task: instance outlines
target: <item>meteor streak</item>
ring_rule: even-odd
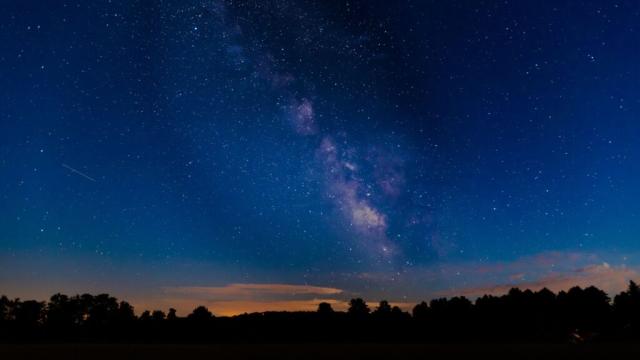
[[[75,173],[91,181],[96,182],[96,180],[95,179],[80,171],[68,165],[63,163],[62,166],[69,170],[73,173]]]

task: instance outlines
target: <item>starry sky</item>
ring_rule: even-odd
[[[46,299],[51,293],[106,292],[131,301],[138,309],[176,307],[184,315],[197,304],[207,304],[216,315],[229,315],[249,311],[314,309],[321,300],[343,309],[348,298],[385,299],[404,307],[433,297],[504,292],[513,286],[559,290],[574,285],[596,285],[610,292],[622,290],[629,279],[640,279],[640,144],[640,4],[635,1],[342,1],[280,0],[46,1],[4,1],[0,19],[0,292],[13,297]]]

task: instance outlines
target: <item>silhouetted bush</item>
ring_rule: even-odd
[[[334,313],[334,311],[331,305],[332,304],[330,304],[326,302],[322,302],[320,303],[319,303],[317,311],[319,315],[329,316]]]
[[[192,313],[188,315],[188,319],[196,321],[207,321],[212,319],[213,315],[207,308],[203,306],[200,306],[195,309],[194,309]]]

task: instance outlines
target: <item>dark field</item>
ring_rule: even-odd
[[[267,344],[197,345],[70,345],[0,345],[0,359],[45,359],[49,360],[98,359],[112,360],[119,359],[237,359],[466,359],[543,359],[547,360],[558,359],[614,359],[619,357],[636,358],[640,355],[640,344],[554,345],[451,344],[447,345],[421,345],[407,344],[403,345],[379,344]]]

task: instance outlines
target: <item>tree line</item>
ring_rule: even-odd
[[[339,342],[381,341],[392,342],[445,342],[490,341],[514,342],[529,341],[550,342],[623,341],[640,339],[640,287],[631,280],[627,289],[611,299],[605,292],[593,286],[585,288],[576,287],[556,294],[546,288],[538,291],[512,289],[503,296],[484,295],[473,302],[463,296],[436,299],[418,304],[408,313],[384,300],[372,308],[361,298],[351,299],[347,312],[335,311],[329,303],[321,302],[316,311],[300,312],[269,312],[246,314],[229,317],[217,317],[204,306],[197,307],[186,317],[178,317],[175,309],[146,311],[137,316],[132,305],[107,294],[93,295],[87,294],[72,296],[57,293],[46,302],[0,297],[0,342],[64,341],[143,342],[294,342],[324,341]]]

